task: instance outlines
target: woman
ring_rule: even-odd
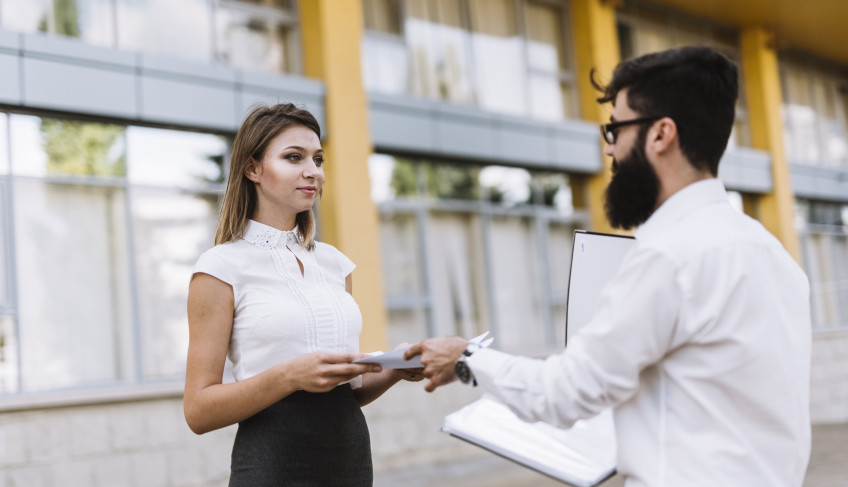
[[[375,399],[402,378],[416,379],[410,371],[381,371],[378,366],[351,363],[364,355],[358,353],[362,318],[351,295],[353,263],[334,247],[315,241],[315,220],[311,209],[324,184],[323,154],[318,123],[310,113],[289,104],[256,107],[246,118],[234,141],[229,180],[216,233],[216,246],[202,254],[196,264],[189,289],[188,312],[190,333],[184,403],[187,424],[198,435],[239,422],[232,454],[230,486],[371,486],[372,474],[369,434],[360,407]],[[228,352],[236,382],[223,385],[222,377]]]

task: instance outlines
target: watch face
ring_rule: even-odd
[[[470,369],[465,361],[461,360],[456,363],[455,368],[455,372],[459,380],[463,383],[468,384],[471,380],[472,375]]]

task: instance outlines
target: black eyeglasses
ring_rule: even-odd
[[[600,131],[605,141],[609,144],[613,144],[616,142],[617,138],[618,129],[624,126],[644,123],[653,122],[663,117],[661,116],[650,116],[630,120],[614,122],[600,125]]]

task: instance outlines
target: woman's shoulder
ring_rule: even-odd
[[[351,272],[356,266],[345,254],[332,245],[322,242],[316,241],[315,244],[314,252],[319,263],[323,262],[326,265],[333,265],[337,267],[342,275],[345,276]]]

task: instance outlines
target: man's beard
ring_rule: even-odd
[[[605,206],[606,216],[613,228],[631,229],[644,223],[654,212],[659,193],[659,179],[644,152],[645,134],[640,134],[630,153],[620,161],[613,161],[612,171],[613,175],[605,193]]]

